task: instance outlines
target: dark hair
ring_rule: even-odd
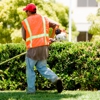
[[[56,36],[57,35],[61,33],[61,30],[60,29],[56,29],[55,32]]]
[[[34,11],[32,12],[31,13],[31,14],[35,14],[36,12],[36,8],[32,10]]]

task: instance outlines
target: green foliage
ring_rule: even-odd
[[[15,3],[14,5],[14,0],[3,0],[1,1],[0,2],[0,12],[1,10],[0,15],[0,20],[2,24],[2,26],[0,26],[0,30],[1,28],[0,33],[1,33],[0,36],[1,40],[0,38],[0,43],[7,43],[11,42],[11,37],[10,36],[12,32],[13,32],[16,27],[17,30],[20,26],[21,28],[21,23],[20,25],[22,18],[21,20],[22,16],[20,16],[23,14],[19,12],[21,11],[18,9],[17,10],[18,6],[17,7]],[[22,14],[20,15],[18,14]]]
[[[17,58],[12,60],[8,62],[3,65],[0,65],[0,90],[9,90],[20,89],[24,89],[25,85],[26,86],[25,69],[25,61],[24,63],[25,54],[24,56],[18,57]],[[4,44],[0,45],[0,64],[1,62],[13,57],[14,56],[15,56],[23,52],[24,52],[25,48],[26,47],[22,44],[23,45],[17,44]],[[24,80],[24,84],[23,82]]]
[[[95,1],[100,2],[100,0],[97,0]]]
[[[88,16],[88,21],[92,23],[92,24],[89,30],[89,33],[96,35],[100,35],[100,16],[97,16],[92,14]]]
[[[64,89],[71,90],[81,89],[82,90],[99,90],[100,88],[100,47],[100,42],[95,43],[87,42],[72,43],[68,42],[56,42],[52,44],[51,45],[49,48],[49,56],[48,61],[47,59],[48,64],[47,66],[51,68],[63,81]],[[25,60],[25,56],[20,56],[22,57],[17,57],[17,58],[10,61],[2,65],[0,65],[0,90],[11,90],[20,89],[22,90],[26,88],[26,82],[25,71],[26,67]],[[25,45],[21,44],[0,44],[0,63],[6,60],[24,52],[25,52]],[[36,77],[36,88],[39,89],[54,89],[54,85],[49,82],[48,80],[41,76],[35,67]]]
[[[99,89],[99,83],[98,83],[100,80],[99,70],[98,70],[100,67],[100,51],[99,46],[100,48],[100,43],[96,44],[98,45],[91,43],[74,43],[76,44],[70,43],[61,43],[57,44],[57,42],[55,45],[54,43],[50,49],[50,56],[48,60],[48,64],[52,66],[50,66],[63,80],[64,84],[64,88],[69,90],[72,89],[84,89],[86,90]]]
[[[20,32],[21,26],[21,22],[25,17],[26,19],[26,14],[23,10],[24,6],[25,6],[29,3],[34,3],[37,7],[37,12],[54,20],[58,22],[59,24],[60,22],[60,28],[62,28],[66,30],[68,29],[68,7],[66,7],[60,4],[55,2],[55,0],[50,0],[46,1],[42,0],[3,0],[1,1],[0,2],[0,22],[1,20],[0,25],[0,43],[7,43],[16,42],[14,43],[18,42],[18,43],[23,40],[19,38],[21,37],[18,35],[17,34],[18,34],[22,33]],[[76,31],[78,30],[73,30],[73,32]],[[18,33],[16,34],[16,32],[17,30]],[[74,28],[73,26],[72,28]]]
[[[100,8],[98,8],[97,12],[97,16],[100,16]]]
[[[11,35],[12,42],[17,43],[18,41],[22,41],[21,29],[19,30],[14,30],[14,31]]]
[[[94,42],[98,42],[100,39],[100,35],[93,35],[91,41]]]
[[[97,41],[99,41],[100,31],[100,8],[99,8],[96,15],[92,14],[91,13],[88,17],[88,21],[92,24],[91,25],[88,32],[93,35],[94,35],[92,40],[93,42],[93,39],[95,43],[95,38],[94,40],[95,35],[96,36],[98,40],[96,40]]]

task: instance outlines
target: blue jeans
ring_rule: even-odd
[[[27,93],[31,93],[35,92],[35,84],[36,78],[34,70],[34,67],[35,65],[40,74],[52,82],[52,83],[56,81],[58,77],[52,70],[46,67],[47,63],[47,61],[45,60],[34,60],[27,57],[26,58],[26,70],[27,84]]]

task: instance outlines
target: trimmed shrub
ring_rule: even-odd
[[[100,68],[100,43],[95,44],[86,42],[81,42],[79,43],[56,43],[51,46],[50,51],[50,56],[48,60],[48,63],[53,70],[62,78],[64,84],[64,88],[70,90],[74,90],[78,89],[85,90],[89,90],[100,89],[100,72],[99,74]]]
[[[48,64],[47,66],[51,68],[63,81],[64,89],[67,90],[74,90],[78,89],[85,90],[99,90],[100,88],[100,43],[96,43],[96,44],[89,42],[80,42],[76,43],[64,42],[56,42],[52,44],[51,44],[49,48],[49,54],[48,61],[47,59]],[[23,90],[25,89],[27,84],[26,83],[25,69],[26,69],[25,59],[25,55],[18,57],[8,62],[1,65],[0,66],[0,90],[12,90],[19,89]],[[0,44],[0,63],[6,60],[24,52],[25,52],[25,45],[21,44]],[[46,78],[42,77],[36,69],[35,67],[36,77],[36,88],[39,89],[54,89],[54,85],[49,82]]]
[[[8,90],[21,89],[25,89],[26,84],[25,69],[25,65],[26,67],[25,62],[24,58],[25,60],[25,55],[24,55],[22,56],[21,56],[11,60],[8,62],[1,65],[0,66],[0,90]],[[1,44],[0,47],[0,63],[13,57],[17,55],[23,53],[21,52],[25,52],[25,46],[22,44]]]

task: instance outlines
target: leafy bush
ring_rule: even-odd
[[[25,72],[25,65],[24,58],[25,60],[25,55],[24,55],[20,57],[18,57],[8,62],[1,65],[0,66],[0,90],[6,90],[4,89],[8,90],[11,89],[9,90],[18,89],[24,89],[26,84],[25,81],[26,83]],[[0,47],[0,63],[17,55],[25,51],[25,46],[22,44],[1,44]]]
[[[26,14],[23,10],[24,7],[29,3],[34,3],[37,7],[37,13],[42,14],[40,15],[46,16],[51,19],[54,20],[60,24],[61,25],[59,25],[61,29],[63,29],[67,31],[68,29],[68,16],[69,8],[66,6],[61,5],[63,4],[58,3],[53,0],[47,0],[49,1],[41,0],[0,0],[0,43],[9,43],[13,42],[14,43],[18,43],[22,41],[22,39],[20,35],[21,35],[21,31],[20,30],[22,26],[21,24],[22,20],[24,20],[26,18]],[[73,40],[76,36],[77,35],[78,37],[78,32],[76,28],[75,24],[72,20],[72,34],[74,35]]]
[[[78,43],[56,42],[57,43],[53,43],[49,48],[49,56],[48,61],[47,59],[48,64],[47,66],[51,68],[63,81],[64,89],[71,90],[81,89],[82,90],[89,90],[100,89],[100,43],[98,43],[82,42]],[[0,65],[0,90],[11,90],[20,89],[22,90],[26,88],[26,82],[25,71],[26,67],[25,60],[25,55],[23,55],[4,64]],[[25,46],[22,44],[0,44],[0,63],[5,60],[22,53],[25,52]],[[36,87],[38,89],[54,89],[54,85],[49,82],[48,80],[41,76],[35,67],[36,77],[37,75]]]

